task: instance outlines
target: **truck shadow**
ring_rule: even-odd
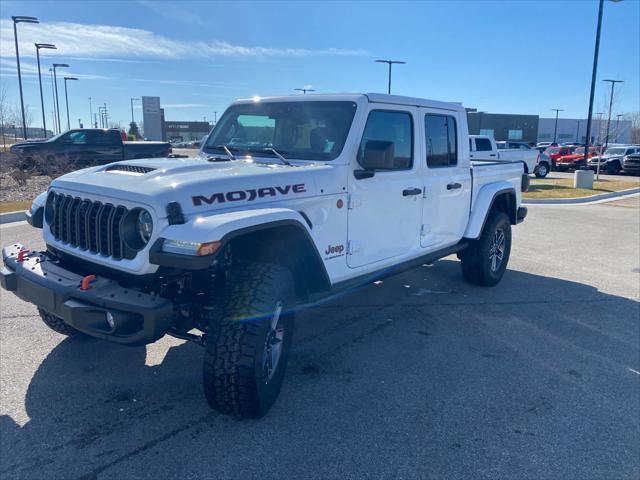
[[[384,416],[399,414],[400,407],[428,415],[441,406],[453,381],[429,374],[431,368],[467,368],[470,363],[507,358],[515,346],[498,342],[485,345],[476,338],[483,325],[506,316],[529,325],[552,311],[554,320],[535,324],[535,328],[611,361],[637,358],[638,348],[619,340],[637,337],[638,301],[606,294],[589,285],[510,270],[501,284],[487,290],[462,283],[457,261],[444,260],[425,266],[312,306],[299,314],[295,346],[280,399],[265,419],[257,422],[237,422],[211,412],[204,400],[200,383],[202,351],[197,345],[163,340],[154,346],[129,348],[89,339],[64,339],[41,362],[27,389],[24,407],[29,420],[22,426],[7,414],[0,417],[0,446],[3,458],[0,474],[4,478],[75,478],[89,473],[88,479],[126,460],[134,472],[144,472],[141,457],[154,450],[163,451],[174,436],[181,436],[179,451],[155,459],[168,478],[182,473],[175,466],[187,461],[187,455],[197,459],[201,467],[230,458],[237,442],[258,442],[273,435],[285,445],[294,422],[296,431],[311,428],[321,437],[345,421],[345,404],[377,388],[378,380],[361,369],[368,362],[366,370],[403,369],[396,354],[401,347],[407,364],[426,369],[421,388],[439,398],[402,406],[386,401]],[[353,447],[345,437],[345,456],[375,429],[369,421],[352,425]],[[358,417],[377,418],[382,414],[380,401],[372,401],[358,404]],[[583,326],[590,321],[589,315],[606,315],[601,324],[612,323],[611,333]],[[292,448],[278,452],[303,464],[308,450]],[[336,454],[334,448],[316,441],[314,459]],[[387,382],[396,383],[399,390],[407,388],[401,375],[386,375]],[[225,441],[218,441],[215,454],[209,448],[216,431],[224,431]],[[467,416],[470,410],[460,409],[450,415]],[[445,346],[456,360],[442,358]],[[504,389],[522,388],[505,380]],[[503,413],[490,421],[499,422],[509,415]],[[605,304],[611,318],[596,306]],[[323,422],[319,424],[315,408],[322,412]],[[366,453],[359,468],[367,469]],[[336,400],[335,390],[339,388],[341,400]],[[247,431],[256,438],[246,439]],[[413,428],[400,422],[400,428]],[[407,456],[414,447],[408,444]],[[618,353],[609,353],[612,345]]]

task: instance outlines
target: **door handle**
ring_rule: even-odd
[[[449,183],[447,186],[447,190],[459,189],[463,186],[461,184],[456,182],[457,183]]]
[[[422,189],[420,188],[410,188],[408,189],[404,189],[402,193],[403,196],[409,196],[418,195],[422,193]]]
[[[491,154],[488,156],[493,157],[497,156],[495,155],[497,154]]]

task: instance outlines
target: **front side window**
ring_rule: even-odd
[[[76,132],[71,132],[63,139],[64,143],[75,144],[87,144],[87,133],[82,131],[74,131]]]
[[[274,156],[270,149],[274,149],[286,158],[306,160],[332,160],[338,157],[342,151],[356,110],[356,104],[352,102],[332,101],[291,101],[287,102],[260,102],[233,105],[225,112],[208,138],[203,149],[206,153],[215,152],[224,154],[223,144],[235,154],[244,155],[258,154],[262,156]]]
[[[443,115],[427,114],[425,118],[426,154],[427,166],[433,168],[455,166],[457,163],[457,134],[455,117]]]
[[[362,160],[366,146],[368,141],[377,142],[387,142],[391,143],[392,152],[391,155],[393,159],[389,170],[395,170],[410,169],[413,164],[413,124],[411,115],[407,112],[375,110],[370,112],[363,134],[358,153],[358,161],[362,166]]]

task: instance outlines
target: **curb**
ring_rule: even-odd
[[[625,190],[595,195],[587,197],[552,199],[531,199],[523,200],[523,205],[550,204],[554,205],[577,204],[592,203],[607,199],[611,199],[640,193],[640,188],[634,188]]]
[[[17,211],[13,212],[4,213],[0,214],[0,224],[4,224],[9,223],[26,220],[26,216],[24,211]]]

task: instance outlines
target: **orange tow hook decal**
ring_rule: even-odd
[[[88,275],[84,277],[83,278],[81,282],[80,289],[81,290],[85,291],[91,288],[90,283],[96,279],[96,275]]]

